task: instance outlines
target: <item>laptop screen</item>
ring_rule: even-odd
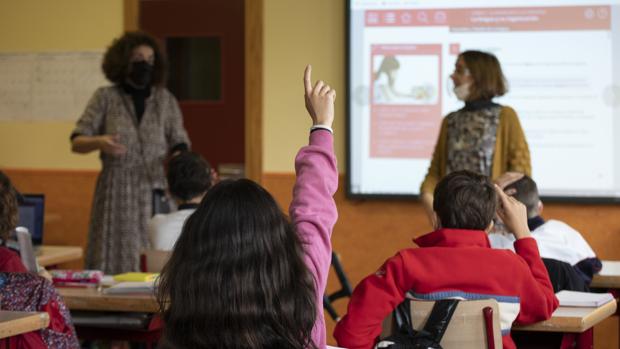
[[[41,245],[43,241],[44,206],[45,198],[43,194],[22,194],[22,199],[19,205],[19,220],[18,225],[27,228],[31,235],[33,244],[36,245]]]

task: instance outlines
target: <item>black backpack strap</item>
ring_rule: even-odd
[[[388,348],[393,349],[411,349],[430,348],[441,349],[440,342],[458,305],[459,300],[449,299],[436,301],[432,309],[428,319],[423,329],[418,331],[413,329],[411,317],[411,301],[406,298],[393,312],[393,316],[396,329],[395,333],[383,340],[393,342]]]
[[[458,305],[459,301],[458,299],[445,299],[436,301],[425,325],[423,331],[429,333],[436,343],[440,342]]]

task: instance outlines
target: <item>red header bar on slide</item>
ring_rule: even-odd
[[[451,9],[397,10],[371,10],[365,12],[365,25],[371,27],[420,26],[447,26],[453,32],[484,31],[532,31],[555,30],[609,30],[611,26],[611,6],[572,6],[570,7],[537,7],[503,8]]]

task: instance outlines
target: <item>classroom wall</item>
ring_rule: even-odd
[[[429,232],[431,228],[419,203],[412,201],[382,200],[349,201],[344,194],[345,187],[344,108],[346,97],[344,93],[345,80],[345,37],[344,0],[309,0],[303,1],[269,0],[265,2],[264,119],[264,167],[263,184],[269,189],[284,208],[289,206],[294,181],[293,161],[296,150],[307,141],[307,131],[310,124],[305,113],[302,96],[303,91],[301,83],[303,66],[308,63],[313,64],[316,79],[325,79],[338,90],[335,127],[336,149],[341,175],[339,190],[335,197],[339,212],[339,219],[333,234],[333,247],[340,255],[345,269],[354,286],[365,276],[372,273],[397,250],[411,246],[411,238]],[[580,230],[601,258],[620,260],[620,208],[616,205],[559,204],[546,203],[544,215],[562,220]],[[618,317],[606,321],[595,330],[595,348],[617,348],[618,328]],[[346,309],[346,300],[336,301],[335,307],[342,315]],[[327,289],[331,291],[338,289],[336,281],[331,278]],[[328,335],[332,333],[334,322],[328,319]]]
[[[336,118],[333,130],[340,136],[336,140],[336,149],[339,159],[339,170],[344,171],[344,102],[346,98],[344,91],[344,0],[309,0],[301,1],[279,0],[266,0],[264,4],[264,54],[263,161],[264,173],[293,172],[293,160],[296,150],[307,141],[308,130],[312,124],[304,106],[302,78],[304,69],[307,64],[313,64],[313,80],[323,79],[337,90]]]
[[[18,189],[27,193],[46,193],[45,235],[43,243],[86,246],[87,229],[94,186],[98,170],[100,166],[97,154],[77,155],[70,152],[69,136],[75,121],[48,122],[24,121],[0,121],[0,166],[12,179]],[[56,0],[52,1],[30,0],[0,0],[0,53],[24,53],[105,50],[113,38],[123,33],[123,0]],[[81,260],[67,265],[71,267],[81,267]],[[79,115],[72,115],[76,121]]]
[[[344,0],[268,0],[264,2],[263,161],[263,182],[285,209],[289,204],[294,181],[293,160],[296,150],[307,141],[310,122],[303,105],[302,73],[305,64],[313,63],[315,79],[325,79],[338,90],[335,125],[337,153],[340,171],[344,174],[344,101],[344,55],[345,51]],[[85,245],[87,224],[97,171],[99,164],[95,154],[84,156],[70,154],[68,137],[73,122],[50,123],[0,122],[0,168],[5,169],[20,189],[27,192],[45,192],[47,196],[46,221],[46,243]],[[18,52],[104,49],[123,29],[123,0],[22,0],[18,1],[0,0],[0,52]],[[336,197],[339,213],[339,220],[334,231],[333,240],[334,249],[341,255],[344,267],[353,285],[372,272],[398,249],[410,246],[413,237],[431,230],[420,205],[412,201],[350,201],[343,194],[345,178],[341,175],[341,185]],[[620,259],[620,220],[616,219],[620,212],[617,205],[546,204],[547,216],[564,220],[582,232],[602,258]],[[617,319],[606,321],[602,332],[597,329],[596,348],[613,348],[617,337]],[[341,300],[334,305],[343,314],[346,302]],[[331,278],[327,290],[335,290],[338,286]],[[328,320],[328,334],[332,333],[334,323]]]
[[[30,0],[0,0],[0,52],[38,52],[104,50],[112,39],[123,32],[123,0],[56,0],[52,1]],[[74,121],[52,122],[13,122],[0,122],[0,167],[43,169],[99,169],[99,162],[96,154],[83,156],[71,154],[69,147],[69,135],[74,125]],[[80,115],[70,116],[76,120]]]

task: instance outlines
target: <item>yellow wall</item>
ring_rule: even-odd
[[[123,0],[0,0],[0,52],[36,52],[57,51],[104,50],[112,40],[123,32]],[[0,166],[16,168],[68,168],[95,169],[100,167],[95,153],[85,156],[70,154],[68,138],[74,122],[0,122]],[[76,120],[80,115],[75,115]]]
[[[340,171],[344,170],[344,101],[344,0],[319,0],[307,1],[269,0],[265,3],[264,90],[264,162],[263,167],[265,172],[292,172],[295,152],[306,140],[310,122],[303,106],[301,78],[304,66],[309,63],[313,64],[316,79],[326,80],[338,90],[337,117],[335,124],[337,154],[340,160]],[[0,0],[0,52],[28,52],[105,49],[112,39],[123,32],[123,0]],[[44,169],[95,169],[100,167],[95,153],[84,156],[70,153],[68,137],[74,122],[0,122],[0,167]]]
[[[345,131],[344,114],[346,97],[344,93],[344,55],[345,51],[344,0],[314,0],[310,1],[268,0],[265,3],[264,32],[264,106],[263,113],[264,123],[263,164],[264,172],[292,172],[295,153],[306,141],[311,122],[304,108],[302,79],[304,66],[312,63],[314,74],[312,78],[325,80],[337,90],[336,120],[334,127],[336,135],[336,149],[340,172],[344,171],[344,143]]]

